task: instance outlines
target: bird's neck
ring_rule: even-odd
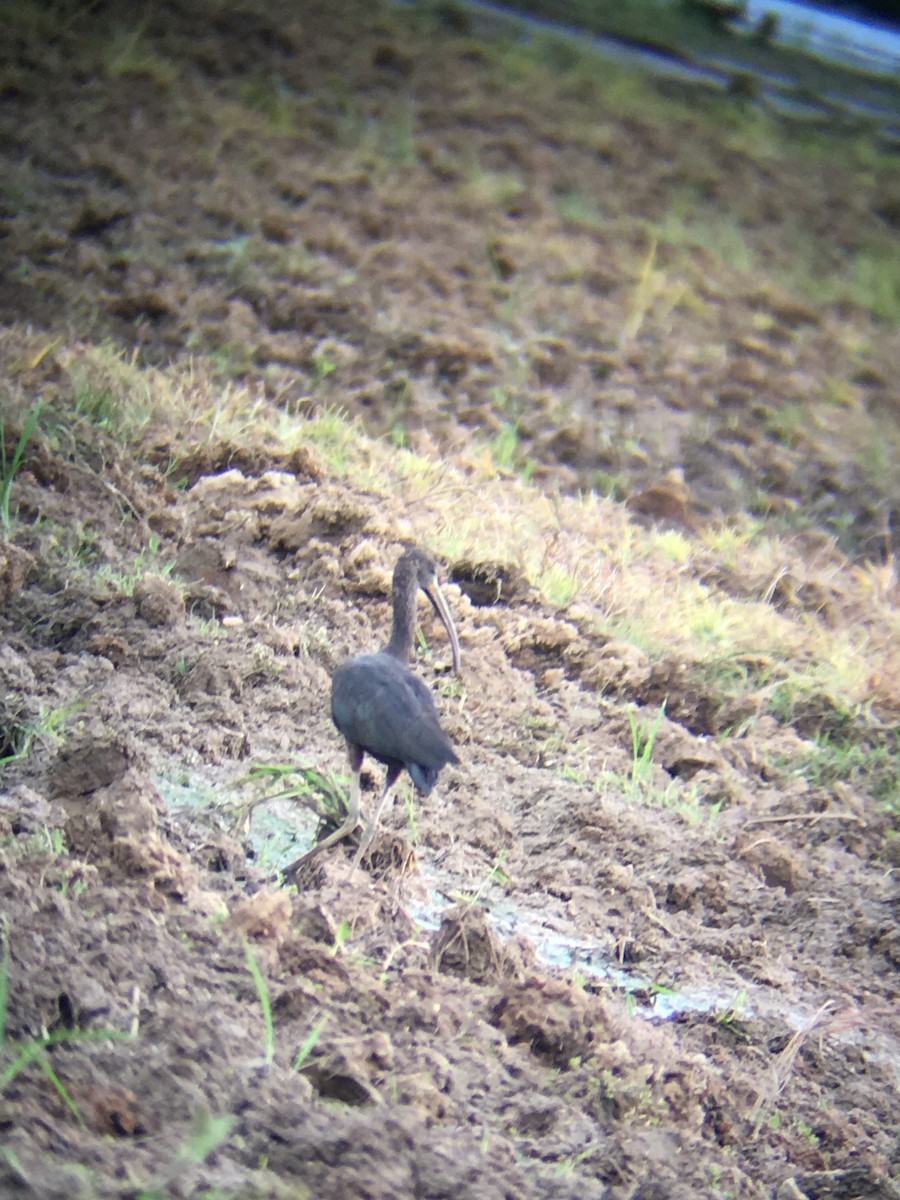
[[[395,579],[393,590],[393,622],[390,640],[384,651],[404,664],[409,662],[413,641],[416,617],[417,588],[412,580]]]

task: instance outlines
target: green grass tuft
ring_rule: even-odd
[[[5,538],[9,538],[12,531],[12,521],[10,507],[12,485],[21,466],[27,445],[35,431],[41,412],[42,402],[38,401],[28,414],[22,426],[15,448],[10,451],[7,446],[7,427],[5,418],[0,419],[0,528]]]
[[[274,1061],[275,1051],[275,1036],[271,1002],[267,985],[254,955],[250,942],[245,940],[244,946],[247,965],[255,986],[263,1014],[265,1030],[264,1051],[264,1061],[268,1065]]]

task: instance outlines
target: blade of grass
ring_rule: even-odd
[[[27,417],[20,433],[19,439],[11,458],[7,459],[7,450],[5,434],[5,425],[0,424],[0,526],[5,537],[9,537],[11,527],[10,508],[10,497],[13,482],[18,472],[27,444],[35,430],[42,406],[42,401],[38,401]]]
[[[633,789],[648,776],[652,768],[652,754],[656,737],[665,713],[666,701],[663,702],[649,727],[638,721],[633,710],[629,709],[628,714],[631,736],[633,757],[631,782]]]
[[[33,1061],[39,1059],[45,1050],[52,1046],[80,1041],[132,1041],[132,1033],[113,1030],[60,1030],[42,1037],[36,1038],[24,1045],[14,1060],[0,1074],[0,1093],[2,1093],[11,1081]]]
[[[2,939],[2,956],[0,956],[0,1051],[2,1051],[5,1040],[5,1034],[8,998],[8,977],[10,957],[10,947],[5,922],[0,925],[0,939]]]
[[[84,1126],[85,1122],[77,1106],[45,1055],[41,1054],[37,1056],[37,1061],[46,1076],[56,1090],[62,1100],[74,1117],[78,1124]]]
[[[178,1158],[182,1161],[199,1165],[205,1162],[227,1139],[237,1120],[233,1114],[214,1115],[200,1112],[196,1117],[191,1137],[179,1153]]]
[[[298,1072],[302,1067],[316,1046],[331,1015],[326,1012],[312,1028],[299,1049],[293,1064],[293,1069]]]
[[[274,1061],[275,1047],[274,1027],[272,1014],[271,1003],[266,982],[259,968],[249,942],[245,941],[245,952],[248,969],[254,982],[261,1006],[265,1025],[265,1063],[270,1064]]]

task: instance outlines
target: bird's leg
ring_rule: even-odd
[[[292,879],[304,865],[319,853],[349,835],[359,823],[360,811],[360,796],[361,792],[360,777],[363,755],[359,747],[348,745],[348,750],[352,775],[349,794],[347,816],[339,828],[317,843],[314,847],[299,858],[282,872],[285,881]]]
[[[389,766],[387,772],[384,788],[373,813],[366,826],[346,880],[349,884],[366,850],[372,841],[389,793],[393,787],[402,769],[400,766]]]

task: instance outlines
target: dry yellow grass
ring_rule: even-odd
[[[54,364],[56,383],[41,385],[60,424],[91,396],[103,396],[105,429],[139,455],[148,438],[167,431],[178,448],[217,439],[271,445],[288,452],[305,445],[321,460],[325,473],[340,478],[348,489],[379,495],[397,536],[416,539],[449,560],[465,557],[514,562],[554,609],[566,609],[586,634],[625,636],[652,658],[671,658],[712,668],[744,661],[767,665],[753,686],[764,700],[766,691],[785,684],[793,696],[819,697],[846,714],[870,707],[894,711],[900,703],[900,614],[894,562],[850,565],[827,539],[818,538],[810,550],[802,540],[771,536],[751,520],[709,527],[696,535],[648,530],[635,523],[623,505],[591,494],[574,497],[547,493],[496,467],[484,448],[474,448],[449,462],[435,455],[398,449],[385,439],[373,439],[339,411],[323,410],[309,418],[291,417],[262,396],[237,385],[224,388],[214,383],[199,362],[191,372],[146,368],[103,345],[52,341],[18,329],[0,337],[0,358],[12,382],[9,404],[26,413],[35,400],[34,372]],[[828,598],[827,617],[813,605],[772,603],[778,585],[787,579],[794,588],[809,585]]]

